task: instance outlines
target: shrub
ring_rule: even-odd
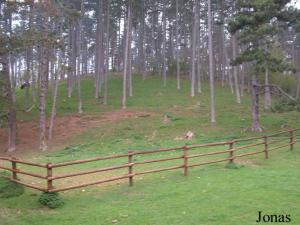
[[[225,167],[228,169],[238,169],[242,167],[232,162],[229,162],[228,165],[227,163]]]
[[[279,113],[283,112],[296,111],[300,112],[300,100],[292,101],[294,100],[285,101],[287,100],[279,100],[281,101],[277,101],[272,108],[272,111],[275,112],[279,112]]]
[[[24,187],[21,185],[10,180],[9,179],[0,177],[0,198],[6,198],[17,197],[23,194],[24,192]],[[9,177],[11,175],[8,173],[3,172],[2,174]]]
[[[45,192],[43,193],[42,193],[39,199],[39,201],[41,204],[50,208],[53,209],[57,208],[65,204],[62,198],[59,194],[60,193],[51,193]]]

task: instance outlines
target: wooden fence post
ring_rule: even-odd
[[[264,142],[265,150],[264,148],[265,155],[265,159],[268,159],[268,136],[264,136]]]
[[[53,164],[49,163],[47,165],[47,192],[49,192],[52,188],[53,190],[53,186],[52,175],[53,175],[52,170],[52,165]]]
[[[183,166],[184,170],[184,176],[187,176],[188,174],[188,148],[189,147],[185,146],[183,148],[183,156],[184,162]]]
[[[294,139],[294,130],[290,130],[289,133],[290,131],[290,150],[293,150],[294,145],[293,147],[294,143],[293,145]]]
[[[129,166],[128,166],[129,182],[129,186],[133,186],[133,175],[134,177],[133,172],[133,157],[134,153],[133,151],[129,151],[128,154],[128,162]]]
[[[12,167],[12,171],[13,169],[12,174],[12,178],[13,180],[17,180],[17,171],[16,173],[17,168],[17,164],[15,160],[17,159],[14,157],[12,157],[11,159]]]
[[[232,163],[234,162],[233,153],[233,149],[234,141],[231,141],[229,144],[229,162]]]

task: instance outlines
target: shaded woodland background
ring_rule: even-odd
[[[139,76],[147,82],[147,77],[156,76],[161,78],[162,86],[167,87],[169,79],[176,79],[176,86],[179,91],[182,85],[182,80],[190,80],[190,97],[202,94],[202,82],[209,82],[210,102],[210,121],[216,123],[218,113],[215,109],[215,83],[221,84],[219,88],[229,87],[237,104],[241,103],[243,95],[251,94],[252,131],[262,131],[259,119],[259,94],[263,95],[264,110],[272,110],[272,94],[282,99],[283,104],[289,104],[297,108],[299,104],[300,90],[300,12],[290,0],[258,0],[254,1],[230,0],[143,0],[50,0],[36,1],[0,1],[0,30],[1,98],[0,103],[1,115],[1,124],[8,129],[8,151],[16,151],[17,129],[17,111],[29,112],[37,106],[39,113],[39,128],[40,150],[46,150],[48,141],[52,139],[57,108],[57,97],[59,82],[67,82],[66,97],[77,96],[77,114],[83,114],[81,79],[93,79],[93,88],[94,98],[100,98],[103,105],[109,104],[109,92],[110,76],[122,76],[122,99],[120,99],[120,108],[126,109],[128,97],[134,96],[133,75]],[[51,101],[51,113],[49,125],[46,124],[46,107]],[[16,103],[18,95],[24,98],[22,109],[16,107]]]

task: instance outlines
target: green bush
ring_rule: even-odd
[[[231,162],[228,163],[228,165],[227,163],[225,167],[228,169],[237,169],[241,168],[241,166],[235,163]]]
[[[23,186],[8,179],[0,177],[0,198],[6,198],[17,197],[23,194],[24,192],[24,188]],[[8,177],[11,175],[8,173],[2,172],[1,174]]]
[[[272,111],[275,112],[279,112],[279,113],[283,112],[296,111],[300,112],[300,100],[295,101],[291,100],[288,101],[284,100],[279,100],[281,101],[277,101],[272,108]]]
[[[51,193],[45,192],[43,193],[42,193],[39,199],[39,201],[41,204],[50,208],[53,209],[57,208],[65,204],[62,198],[59,194],[60,193]]]

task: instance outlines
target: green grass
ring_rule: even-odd
[[[28,189],[22,196],[9,199],[0,199],[0,225],[46,225],[50,224],[63,225],[74,224],[101,225],[115,224],[130,225],[215,225],[256,224],[255,220],[259,211],[272,214],[291,214],[292,224],[300,224],[300,172],[300,149],[298,144],[293,152],[284,150],[272,152],[269,160],[264,160],[262,155],[248,157],[243,161],[237,163],[237,169],[228,169],[224,163],[199,167],[191,169],[188,177],[184,177],[181,171],[172,171],[135,178],[133,187],[128,187],[127,183],[117,183],[107,186],[89,187],[62,193],[66,205],[52,211],[38,204],[39,193]],[[113,122],[91,129],[77,137],[68,147],[51,152],[27,156],[28,160],[43,162],[59,162],[125,152],[129,150],[143,150],[197,143],[204,143],[257,135],[245,130],[251,125],[249,96],[244,97],[241,105],[237,105],[229,89],[216,87],[216,101],[217,123],[212,126],[209,121],[209,92],[208,85],[204,84],[203,93],[193,98],[189,97],[189,82],[184,80],[182,90],[176,91],[176,81],[170,78],[167,88],[163,88],[160,80],[153,76],[144,81],[135,76],[134,81],[134,97],[128,99],[128,109],[146,112],[151,116],[134,118]],[[120,77],[111,77],[109,85],[109,101],[107,106],[103,106],[100,100],[93,100],[93,80],[82,81],[82,91],[85,114],[97,114],[120,109],[122,83]],[[300,112],[273,113],[269,112],[261,112],[261,121],[266,133],[279,130],[283,124],[292,127],[300,127]],[[67,100],[65,83],[59,85],[58,114],[60,116],[76,113],[76,92],[71,99]],[[86,165],[77,165],[72,171],[104,166],[108,166],[110,162],[99,162]],[[38,113],[35,108],[31,113],[19,113],[18,118],[24,120],[36,119]],[[194,139],[187,141],[180,138],[189,130],[195,134]],[[141,157],[136,160],[143,160],[158,157],[171,156],[171,152],[157,156]],[[70,172],[68,168],[61,168],[53,173]],[[201,149],[205,153],[222,147]],[[111,163],[116,164],[124,162],[120,159]],[[173,165],[168,162],[160,165],[168,166]],[[165,114],[169,119],[164,123]],[[140,169],[150,169],[150,165]],[[19,96],[19,109],[22,104]]]
[[[128,187],[126,183],[107,187],[91,187],[72,191],[63,194],[66,204],[61,208],[54,210],[48,210],[38,204],[38,197],[29,189],[23,196],[7,200],[0,200],[1,224],[24,225],[22,224],[42,225],[55,224],[59,225],[74,224],[115,224],[134,225],[147,224],[151,225],[180,224],[196,224],[223,225],[255,224],[258,211],[273,214],[291,214],[293,224],[300,224],[300,193],[299,189],[300,181],[299,176],[300,149],[298,148],[293,152],[284,151],[273,153],[268,161],[261,159],[262,155],[254,157],[254,164],[250,164],[235,170],[225,168],[224,164],[207,166],[191,169],[188,177],[183,177],[180,171],[168,172],[146,176],[141,180],[137,178],[132,188]]]

